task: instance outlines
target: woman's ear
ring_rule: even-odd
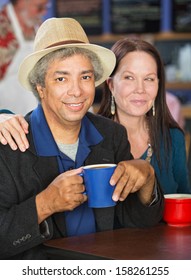
[[[43,99],[44,97],[44,93],[43,89],[45,89],[40,85],[38,85],[36,86],[40,99]]]

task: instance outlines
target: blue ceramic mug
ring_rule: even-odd
[[[115,186],[110,185],[109,181],[110,181],[112,174],[113,174],[116,167],[116,164],[93,164],[95,165],[91,165],[85,166],[83,168],[83,173],[82,175],[84,179],[85,191],[88,197],[88,206],[92,208],[98,208],[115,206],[116,202],[112,200],[112,196],[115,188]]]

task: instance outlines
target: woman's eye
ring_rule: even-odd
[[[155,79],[151,77],[148,77],[144,80],[148,81],[152,81],[150,82],[155,81]]]

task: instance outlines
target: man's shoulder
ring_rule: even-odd
[[[86,115],[88,118],[95,126],[102,127],[106,128],[108,126],[112,128],[120,129],[124,130],[125,128],[120,124],[110,119],[100,115],[89,112]]]

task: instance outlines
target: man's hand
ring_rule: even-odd
[[[55,213],[60,212],[67,211],[71,211],[81,204],[87,200],[87,196],[82,193],[86,190],[83,184],[83,178],[78,175],[82,172],[82,168],[78,168],[73,170],[67,171],[61,174],[54,179],[47,188],[36,196],[36,204],[38,216],[38,220],[39,224],[48,217]]]
[[[18,147],[23,153],[27,148],[28,150],[29,144],[26,135],[28,132],[28,124],[24,118],[24,117],[20,115],[6,114],[0,114],[0,142],[4,145],[9,144],[12,150],[16,150]]]
[[[145,160],[137,159],[139,160],[132,160],[120,162],[117,166],[113,175],[110,181],[111,185],[117,185],[113,194],[113,201],[119,201],[117,200],[123,201],[131,193],[138,192],[139,198],[143,204],[149,204],[152,199],[152,195],[154,187],[155,179],[155,175],[153,167]]]

